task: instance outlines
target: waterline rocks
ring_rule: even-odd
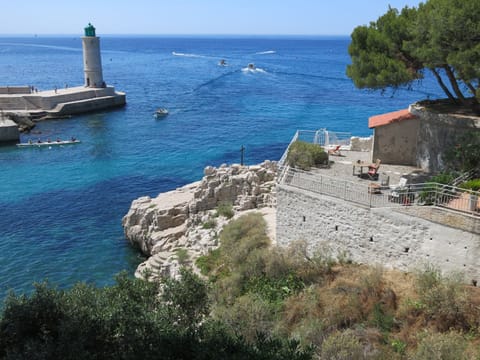
[[[156,198],[142,197],[133,201],[129,210],[122,220],[125,235],[130,242],[150,258],[138,267],[135,275],[140,277],[146,274],[155,278],[161,275],[176,276],[181,265],[191,263],[199,256],[218,246],[218,234],[223,226],[229,221],[228,216],[222,216],[219,206],[231,207],[235,215],[248,210],[273,207],[275,203],[274,189],[275,185],[276,163],[267,160],[258,165],[246,166],[235,164],[230,166],[224,165],[217,168],[209,166],[205,168],[203,180],[160,194]]]

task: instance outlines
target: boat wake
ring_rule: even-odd
[[[205,56],[200,55],[196,54],[182,53],[177,53],[179,52],[172,51],[172,55],[175,56],[185,57],[196,58],[205,58]]]
[[[263,69],[257,67],[253,68],[252,68],[248,66],[240,70],[244,73],[266,73],[268,72]]]
[[[83,48],[78,48],[63,46],[48,45],[40,44],[20,43],[14,43],[2,42],[1,44],[0,42],[0,46],[8,45],[9,46],[19,46],[32,47],[45,48],[57,50],[62,50],[76,52],[81,52]]]
[[[261,55],[274,54],[277,52],[273,50],[267,50],[269,51],[264,51],[255,53],[255,55]]]
[[[197,91],[204,87],[208,86],[226,77],[238,72],[238,70],[234,70],[234,71],[227,72],[219,76],[205,82],[193,89],[193,92]]]

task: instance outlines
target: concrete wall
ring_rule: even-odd
[[[114,87],[108,86],[109,87],[95,89],[82,87],[70,88],[67,90],[60,89],[56,95],[53,91],[22,95],[12,95],[0,96],[0,108],[5,111],[16,110],[36,110],[40,109],[45,110],[51,110],[60,104],[78,101],[89,100],[109,96],[117,96]]]
[[[416,166],[432,172],[440,171],[443,167],[445,162],[445,152],[460,142],[462,137],[471,132],[480,132],[480,118],[457,115],[435,113],[428,111],[421,107],[410,106],[410,112],[420,117],[420,125],[417,136],[417,144]]]
[[[105,97],[101,98],[97,98],[81,101],[69,103],[59,105],[55,110],[60,115],[69,115],[78,114],[110,108],[123,106],[126,102],[126,97],[124,93],[119,93],[115,96]]]
[[[361,151],[363,152],[372,151],[373,136],[368,137],[364,138],[358,137],[351,137],[350,142],[351,147],[350,150],[353,151]]]
[[[395,165],[407,165],[416,166],[417,138],[417,134],[419,130],[419,119],[410,119],[378,127],[374,129],[373,151],[372,155],[373,159],[379,158],[384,163]]]
[[[480,279],[480,235],[445,226],[419,218],[396,212],[389,208],[370,209],[330,197],[312,193],[284,185],[277,185],[277,206],[276,233],[277,243],[281,246],[285,246],[296,240],[307,240],[311,250],[326,246],[336,254],[347,253],[349,258],[356,262],[375,265],[380,264],[386,267],[408,271],[422,266],[426,263],[433,264],[445,272],[462,271],[465,275],[465,283]]]
[[[18,141],[19,139],[19,133],[18,126],[16,123],[9,119],[4,119],[0,118],[0,142],[5,142]]]
[[[31,92],[31,88],[28,86],[17,86],[9,87],[11,86],[8,86],[4,87],[0,87],[0,94],[30,94]]]

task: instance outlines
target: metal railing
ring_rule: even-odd
[[[452,186],[435,183],[410,184],[403,187],[392,188],[387,186],[383,187],[376,183],[362,184],[323,175],[316,173],[306,172],[286,166],[279,166],[279,172],[283,176],[277,180],[279,184],[284,184],[316,193],[330,196],[372,208],[410,206],[434,206],[480,216],[480,192],[467,190]]]
[[[348,146],[350,145],[351,133],[343,132],[329,131],[325,129],[319,129],[314,131],[312,130],[297,130],[278,163],[280,166],[285,165],[288,152],[290,147],[293,142],[297,141],[302,141],[320,145],[321,146],[337,145]]]

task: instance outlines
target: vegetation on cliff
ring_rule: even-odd
[[[41,283],[31,296],[9,295],[0,314],[0,359],[49,359],[53,358],[74,359],[383,359],[473,359],[479,355],[480,292],[474,287],[462,285],[458,276],[444,276],[436,269],[428,266],[414,274],[409,274],[353,264],[344,255],[334,261],[327,248],[310,253],[305,243],[299,242],[287,249],[271,247],[263,218],[259,214],[251,213],[229,223],[220,234],[220,247],[198,259],[197,264],[204,275],[204,279],[183,268],[180,280],[164,279],[159,282],[148,282],[119,275],[114,286],[99,289],[85,284],[79,284],[69,290],[58,290]]]
[[[411,86],[414,81],[423,78],[425,70],[431,72],[442,90],[452,102],[468,106],[473,105],[478,111],[478,99],[480,99],[480,44],[480,2],[476,0],[429,0],[414,8],[405,7],[400,11],[391,7],[383,16],[368,25],[355,28],[351,36],[352,40],[349,51],[353,63],[347,67],[347,74],[359,88],[382,89],[404,85]]]
[[[323,165],[328,165],[328,154],[324,151],[322,147],[316,144],[310,143],[303,141],[297,140],[291,144],[288,150],[287,158],[287,162],[289,166],[298,168],[306,171],[310,170],[310,168]]]

